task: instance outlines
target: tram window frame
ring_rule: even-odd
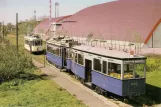
[[[78,57],[78,64],[83,65],[84,65],[84,55],[78,54],[77,53]]]
[[[93,61],[94,64],[93,65],[94,70],[98,71],[99,72],[103,71],[102,70],[101,66],[102,66],[101,62],[102,61],[96,58],[94,58]]]
[[[102,64],[103,69],[102,67],[102,73],[106,74],[107,72],[107,61],[103,61]]]

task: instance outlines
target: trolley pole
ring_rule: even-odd
[[[18,50],[18,13],[16,13],[16,40],[17,52]]]

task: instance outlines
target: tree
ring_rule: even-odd
[[[8,32],[12,32],[12,27],[13,27],[12,23],[7,23],[7,28]]]

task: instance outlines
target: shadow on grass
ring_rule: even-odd
[[[150,106],[154,105],[161,104],[161,88],[147,84],[146,85],[146,91],[145,95],[142,95],[138,97],[135,97],[136,101],[141,103],[143,106],[144,104]]]
[[[15,79],[24,80],[28,81],[33,80],[48,80],[50,78],[56,78],[57,76],[50,75],[42,74],[38,74],[40,75],[32,73],[28,72],[30,73],[26,72],[21,72],[17,73],[15,77],[9,80],[1,81],[0,82],[1,85],[2,83],[7,81],[11,81]]]
[[[149,102],[150,106],[152,104],[161,104],[161,88],[147,84],[146,85],[146,92],[145,97],[150,98],[151,101]],[[158,80],[158,82],[159,82],[159,81]]]

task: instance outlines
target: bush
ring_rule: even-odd
[[[33,71],[30,69],[34,68],[33,64],[32,63],[32,59],[24,55],[24,53],[17,52],[16,47],[9,45],[0,45],[0,81],[2,81],[9,80],[14,78],[19,74],[21,73],[19,72]]]
[[[159,57],[148,57],[147,62],[147,70],[148,72],[155,71],[159,70],[160,68],[161,62],[161,58]]]

